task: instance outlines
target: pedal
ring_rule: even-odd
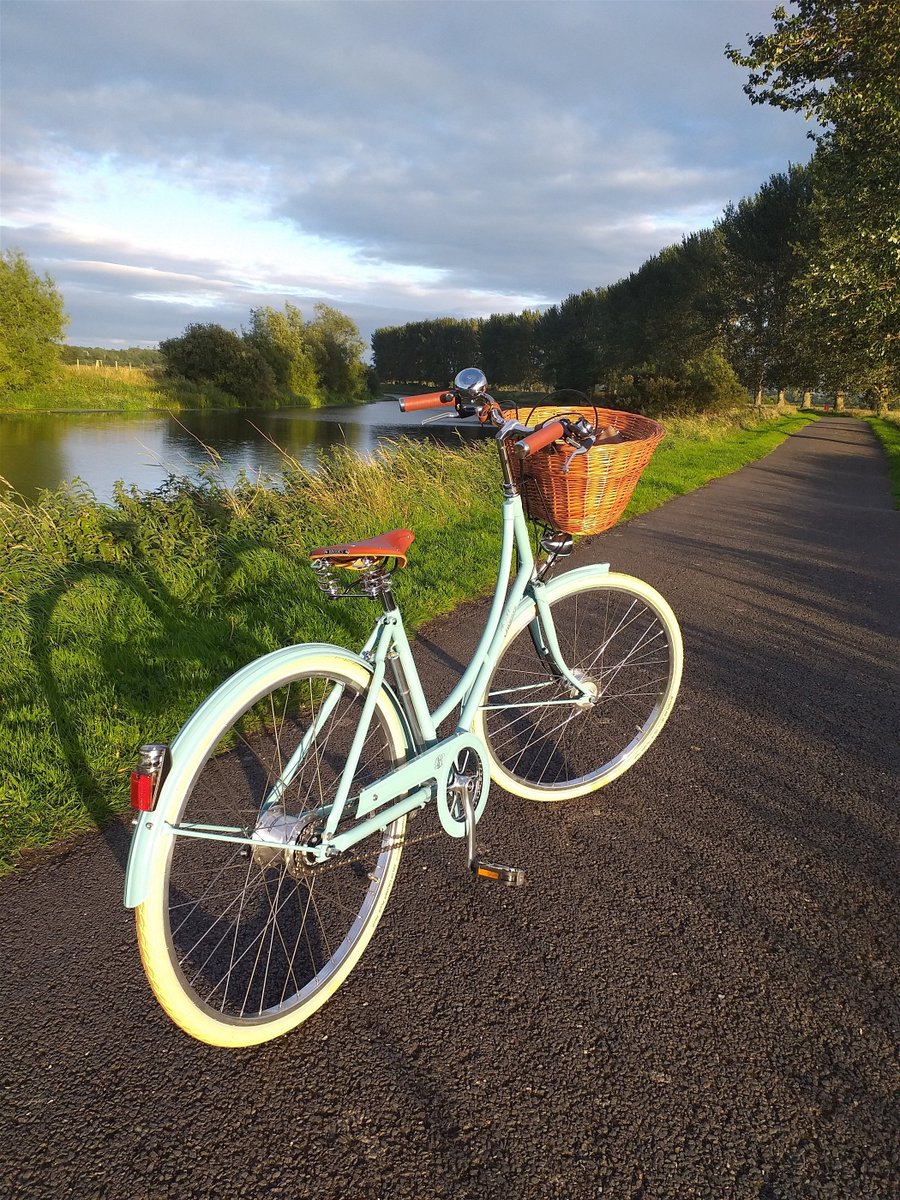
[[[473,859],[470,863],[470,868],[476,878],[496,882],[515,887],[523,886],[528,882],[524,870],[510,866]]]
[[[507,886],[522,886],[527,882],[525,872],[514,867],[482,861],[476,857],[474,808],[472,798],[467,788],[461,788],[459,794],[464,811],[467,831],[468,866],[473,875],[478,879],[501,883]]]

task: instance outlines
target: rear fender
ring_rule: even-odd
[[[134,830],[125,873],[124,905],[131,908],[143,903],[149,893],[152,863],[173,837],[162,815],[173,795],[181,795],[192,786],[203,764],[208,742],[208,729],[223,720],[240,696],[252,700],[254,694],[261,695],[279,679],[288,667],[301,666],[305,661],[324,655],[341,659],[371,675],[372,666],[359,655],[340,647],[324,644],[310,644],[283,648],[262,657],[247,665],[224,682],[205,700],[184,725],[170,746],[170,768],[161,789],[154,811],[141,813]],[[406,735],[408,745],[413,745],[408,723],[396,697],[386,683],[383,688],[398,715]]]

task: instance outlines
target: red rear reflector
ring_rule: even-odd
[[[131,774],[131,806],[135,809],[141,811],[152,811],[154,803],[154,787],[156,780],[155,776],[145,774],[135,770]]]

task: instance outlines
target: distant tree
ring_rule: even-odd
[[[160,342],[160,349],[166,357],[168,372],[195,382],[208,382],[229,393],[247,406],[256,407],[270,403],[276,392],[274,375],[269,365],[257,349],[235,333],[219,325],[195,323],[188,326],[180,337]]]
[[[62,298],[53,280],[48,275],[41,278],[32,270],[24,254],[17,250],[7,250],[0,255],[0,392],[22,389],[50,379],[58,368],[62,334],[68,322],[64,310]]]
[[[481,359],[481,333],[484,323],[476,319],[462,319],[447,317],[412,322],[400,327],[386,327],[375,331],[372,341],[376,372],[386,382],[431,384],[444,388],[462,368],[479,363]]]
[[[531,389],[540,378],[538,331],[541,317],[538,312],[526,310],[521,313],[494,314],[480,323],[480,348],[479,361],[492,386]]]
[[[480,322],[475,319],[463,319],[446,317],[420,323],[419,359],[423,373],[420,377],[441,387],[448,385],[459,371],[478,362],[480,358]]]
[[[378,328],[373,332],[371,342],[373,355],[374,371],[382,382],[394,382],[407,381],[401,373],[402,365],[401,351],[403,331],[402,327],[391,326]]]
[[[721,235],[717,230],[704,230],[687,237],[645,261],[637,271],[607,289],[601,346],[602,373],[628,371],[639,365],[673,378],[684,363],[721,344],[728,311],[722,285],[724,254]]]
[[[580,293],[570,295],[558,305],[550,306],[541,316],[538,332],[542,377],[548,385],[560,389],[571,388],[590,393],[600,378],[602,354],[606,343],[606,289],[588,289]]]
[[[351,400],[364,398],[367,388],[367,369],[362,357],[365,347],[357,326],[349,316],[327,305],[316,304],[314,318],[304,327],[319,386],[330,398]]]
[[[319,386],[314,358],[316,352],[315,341],[298,307],[286,302],[283,313],[268,307],[251,310],[250,326],[244,333],[244,340],[261,354],[272,370],[276,386],[313,405],[319,401]]]
[[[165,359],[160,350],[142,347],[130,347],[123,349],[111,349],[107,347],[88,347],[65,344],[61,349],[60,360],[66,364],[93,364],[99,361],[103,365],[131,366],[143,368],[165,365]]]
[[[775,32],[750,37],[747,54],[728,46],[727,57],[751,72],[744,89],[751,101],[801,113],[818,123],[816,154],[812,162],[813,190],[812,210],[817,226],[817,238],[805,247],[805,262],[797,291],[799,303],[832,372],[845,371],[848,381],[871,387],[884,407],[889,392],[900,387],[900,216],[896,190],[900,173],[900,24],[896,0],[798,0],[791,16],[781,6],[774,11]]]

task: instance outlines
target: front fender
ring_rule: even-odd
[[[170,746],[170,768],[161,789],[154,811],[142,813],[133,833],[125,874],[124,903],[126,907],[135,907],[145,901],[149,891],[152,864],[157,854],[172,837],[162,817],[172,796],[181,794],[192,785],[203,764],[208,745],[209,729],[221,722],[240,696],[252,701],[254,694],[261,695],[282,677],[286,669],[318,656],[337,657],[362,668],[371,675],[371,666],[361,656],[341,647],[324,644],[306,644],[276,650],[246,665],[219,686],[189,718]],[[397,699],[385,684],[384,689],[396,709],[408,737],[408,726]]]
[[[532,588],[542,588],[547,602],[552,602],[558,594],[570,589],[574,581],[583,580],[587,581],[598,576],[606,577],[609,573],[610,563],[591,564],[565,572],[553,578],[547,583],[531,584]],[[509,625],[509,629],[520,629],[522,616],[527,613],[533,613],[535,609],[535,602],[532,595],[527,592],[520,602]]]

